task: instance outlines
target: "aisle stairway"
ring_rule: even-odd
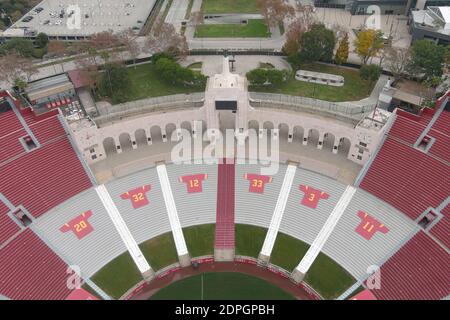
[[[235,165],[231,159],[224,159],[222,164],[218,165],[217,203],[216,208],[216,222],[215,245],[215,259],[219,261],[232,261],[234,257],[235,239]]]

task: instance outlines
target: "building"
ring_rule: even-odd
[[[431,6],[424,10],[412,11],[409,22],[410,26],[410,31],[412,35],[412,41],[424,39],[431,40],[439,44],[446,45],[450,44],[450,7],[441,7]]]
[[[423,9],[429,6],[441,6],[450,5],[450,0],[315,0],[315,7],[330,7],[346,9],[354,15],[363,15],[369,13],[370,9],[370,6],[380,6],[380,13],[385,15],[390,14],[407,14],[412,9]]]
[[[25,90],[25,94],[31,106],[31,108],[35,115],[40,115],[56,108],[60,108],[64,115],[69,118],[78,118],[82,113],[74,85],[66,74],[61,74],[59,75],[42,79],[29,83]]]
[[[116,33],[130,28],[138,32],[141,30],[152,11],[155,6],[156,0],[100,0],[96,1],[80,0],[75,4],[70,0],[43,0],[23,17],[2,33],[0,31],[0,40],[7,40],[8,38],[19,37],[32,39],[39,33],[44,33],[48,35],[50,40],[71,41],[84,40],[93,34],[110,30]]]
[[[299,142],[304,146],[310,145],[319,150],[324,150],[360,165],[365,164],[378,146],[391,113],[380,109],[374,111],[374,106],[370,105],[362,107],[350,104],[334,104],[308,98],[274,95],[264,93],[250,95],[246,78],[231,72],[229,67],[230,57],[223,57],[223,72],[208,79],[206,92],[160,99],[146,99],[114,106],[109,113],[90,119],[85,119],[71,123],[74,138],[80,151],[89,164],[93,164],[113,155],[142,146],[169,142],[174,137],[181,139],[181,129],[185,129],[194,135],[203,136],[197,132],[207,133],[208,141],[220,141],[220,133],[233,128],[238,144],[251,139],[246,135],[248,129],[261,138],[268,137],[283,143]],[[294,155],[290,154],[291,159],[299,159]],[[164,112],[157,112],[164,107]]]

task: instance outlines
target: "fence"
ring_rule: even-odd
[[[133,116],[150,112],[169,111],[173,111],[178,109],[191,108],[198,108],[203,106],[204,97],[204,93],[194,93],[190,94],[181,94],[166,96],[151,98],[124,103],[106,107],[99,107],[100,116],[93,119],[98,125],[125,117]]]
[[[279,94],[250,92],[250,100],[257,104],[260,103],[269,103],[284,106],[289,109],[295,106],[295,110],[302,109],[310,111],[323,111],[336,114],[349,115],[361,115],[373,111],[375,104],[359,105],[344,102],[340,103],[335,103],[311,98]]]

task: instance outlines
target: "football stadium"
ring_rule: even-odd
[[[306,71],[296,72],[283,84],[272,87],[270,70],[283,69],[284,78],[291,75],[281,48],[265,54],[227,48],[198,51],[193,38],[187,55],[168,58],[170,52],[146,53],[120,63],[100,53],[103,63],[92,85],[89,72],[67,58],[41,66],[23,88],[16,80],[9,88],[5,77],[0,92],[0,300],[448,300],[450,296],[450,90],[434,90],[435,98],[414,105],[414,92],[404,93],[393,84],[393,73],[383,67],[375,81],[364,80],[354,65],[337,66],[330,62],[302,63]],[[185,10],[226,10],[211,1],[172,1],[158,8],[169,17],[188,15]],[[177,83],[190,72],[179,73],[169,85],[162,64],[180,63],[168,71],[191,70],[195,80]],[[258,63],[268,77],[258,86],[250,68]],[[138,91],[160,93],[116,101],[114,94],[127,95]],[[129,79],[107,95],[103,93],[114,85],[115,77]],[[136,87],[138,72],[156,72],[139,79],[146,86]],[[351,15],[345,8],[322,8],[318,5],[316,10],[332,10]],[[141,13],[146,15],[155,2],[149,1]],[[52,65],[66,63],[61,73]],[[204,85],[191,84],[204,76]],[[45,0],[43,6],[55,6],[51,0]],[[404,88],[415,80],[403,80]],[[124,68],[118,77],[114,68]],[[114,0],[112,10],[122,2]],[[168,24],[180,22],[170,17]]]

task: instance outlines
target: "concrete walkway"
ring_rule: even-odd
[[[351,103],[362,106],[369,105],[375,105],[378,103],[378,99],[381,92],[388,81],[389,77],[385,75],[381,75],[374,87],[369,97],[366,98],[358,101],[351,101]]]
[[[175,27],[176,32],[180,32],[182,24],[182,23],[185,19],[189,3],[189,0],[173,0],[171,6],[165,19],[165,22],[171,24]]]
[[[259,63],[268,63],[272,64],[276,68],[281,70],[283,69],[290,70],[291,68],[289,64],[283,57],[276,56],[258,55],[252,55],[246,56],[236,56],[236,61],[234,64],[235,69],[233,72],[244,76],[249,71],[259,67]],[[201,72],[209,77],[222,72],[222,56],[218,55],[210,56],[197,55],[195,56],[189,56],[185,59],[179,62],[181,65],[186,66],[198,62],[202,62],[202,67]]]
[[[202,0],[194,0],[192,7],[191,12],[199,12],[201,10]]]

